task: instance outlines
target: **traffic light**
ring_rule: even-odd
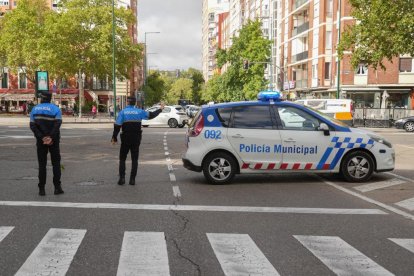
[[[248,60],[244,60],[243,63],[243,69],[245,69],[245,70],[249,69],[249,61]]]

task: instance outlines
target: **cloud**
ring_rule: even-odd
[[[160,32],[160,34],[147,34],[146,38],[147,44],[147,53],[158,53],[154,55],[148,55],[148,66],[157,66],[157,69],[163,70],[187,69],[190,67],[201,69],[202,43],[201,45],[202,31],[202,0],[138,0],[138,38],[140,42],[144,42],[144,32]]]

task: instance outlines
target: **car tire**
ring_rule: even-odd
[[[404,125],[404,129],[408,132],[413,132],[414,130],[414,122],[410,121],[408,123],[407,121]]]
[[[371,178],[374,170],[374,161],[370,154],[363,151],[355,151],[345,156],[341,164],[341,172],[346,181],[351,182],[365,182]]]
[[[142,127],[148,127],[150,125],[142,125]]]
[[[236,160],[229,154],[225,152],[216,152],[211,154],[204,160],[203,165],[203,173],[208,182],[212,184],[226,184],[230,182],[236,174],[237,166]]]
[[[176,119],[170,119],[168,122],[168,126],[171,128],[176,128],[178,125],[178,123]]]
[[[184,123],[182,124],[178,124],[178,128],[182,128],[186,125]]]

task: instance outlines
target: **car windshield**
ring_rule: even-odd
[[[308,106],[303,106],[306,108],[311,110],[332,123],[342,127],[350,127],[347,124],[328,115],[318,110]]]

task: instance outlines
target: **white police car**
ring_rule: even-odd
[[[351,128],[347,125],[313,109],[297,104],[280,100],[280,92],[259,92],[258,101],[236,102],[203,106],[192,122],[186,135],[187,150],[183,156],[183,163],[185,168],[199,172],[203,171],[206,178],[210,183],[221,184],[229,182],[235,174],[242,173],[303,172],[341,172],[347,181],[360,182],[368,180],[374,172],[390,171],[394,169],[395,154],[391,144],[376,134],[361,129]]]

